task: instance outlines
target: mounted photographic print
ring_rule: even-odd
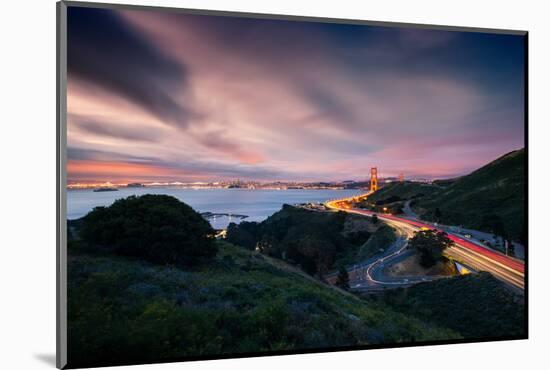
[[[58,14],[58,368],[73,368],[395,347],[527,338],[527,63],[527,32],[103,4],[60,2]]]

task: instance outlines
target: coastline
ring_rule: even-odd
[[[363,191],[352,189],[297,189],[277,190],[232,188],[200,189],[169,187],[142,187],[138,188],[119,188],[119,191],[111,192],[94,192],[90,189],[67,190],[67,219],[72,220],[80,218],[97,206],[108,206],[118,199],[134,195],[155,194],[171,195],[188,204],[200,213],[209,213],[218,216],[208,219],[214,229],[225,229],[230,222],[240,223],[242,220],[260,222],[279,210],[283,204],[320,203],[333,199],[356,195]]]

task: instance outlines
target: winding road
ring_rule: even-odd
[[[407,252],[407,241],[415,232],[422,228],[438,229],[433,226],[413,219],[403,218],[388,214],[383,214],[351,207],[349,203],[358,199],[366,197],[372,193],[367,193],[359,197],[347,198],[329,201],[325,205],[332,210],[341,211],[371,217],[376,214],[378,218],[394,227],[399,232],[399,238],[382,256],[378,256],[354,267],[350,272],[351,288],[359,290],[379,290],[385,287],[408,286],[416,283],[435,279],[440,277],[429,276],[417,277],[388,277],[383,275],[383,269],[386,265],[397,262],[398,258],[403,258]],[[454,245],[445,251],[446,255],[473,270],[489,272],[498,279],[523,292],[525,280],[523,261],[507,256],[454,234],[448,234],[449,238],[454,241]]]

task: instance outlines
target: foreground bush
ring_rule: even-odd
[[[164,195],[144,195],[139,197],[133,196],[115,201],[110,207],[97,207],[83,218],[79,230],[79,235],[84,241],[97,248],[120,255],[135,257],[156,263],[171,264],[191,261],[200,258],[211,257],[216,254],[216,246],[212,238],[213,230],[209,223],[189,206],[173,197]]]

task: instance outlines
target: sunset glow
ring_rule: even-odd
[[[376,165],[384,176],[395,176],[404,172],[407,177],[442,178],[465,174],[506,153],[524,146],[523,118],[523,39],[519,36],[461,32],[207,16],[132,10],[120,11],[70,7],[68,13],[68,182],[145,181],[213,181],[239,179],[266,181],[289,180],[314,181],[360,180],[367,177],[369,166]]]

